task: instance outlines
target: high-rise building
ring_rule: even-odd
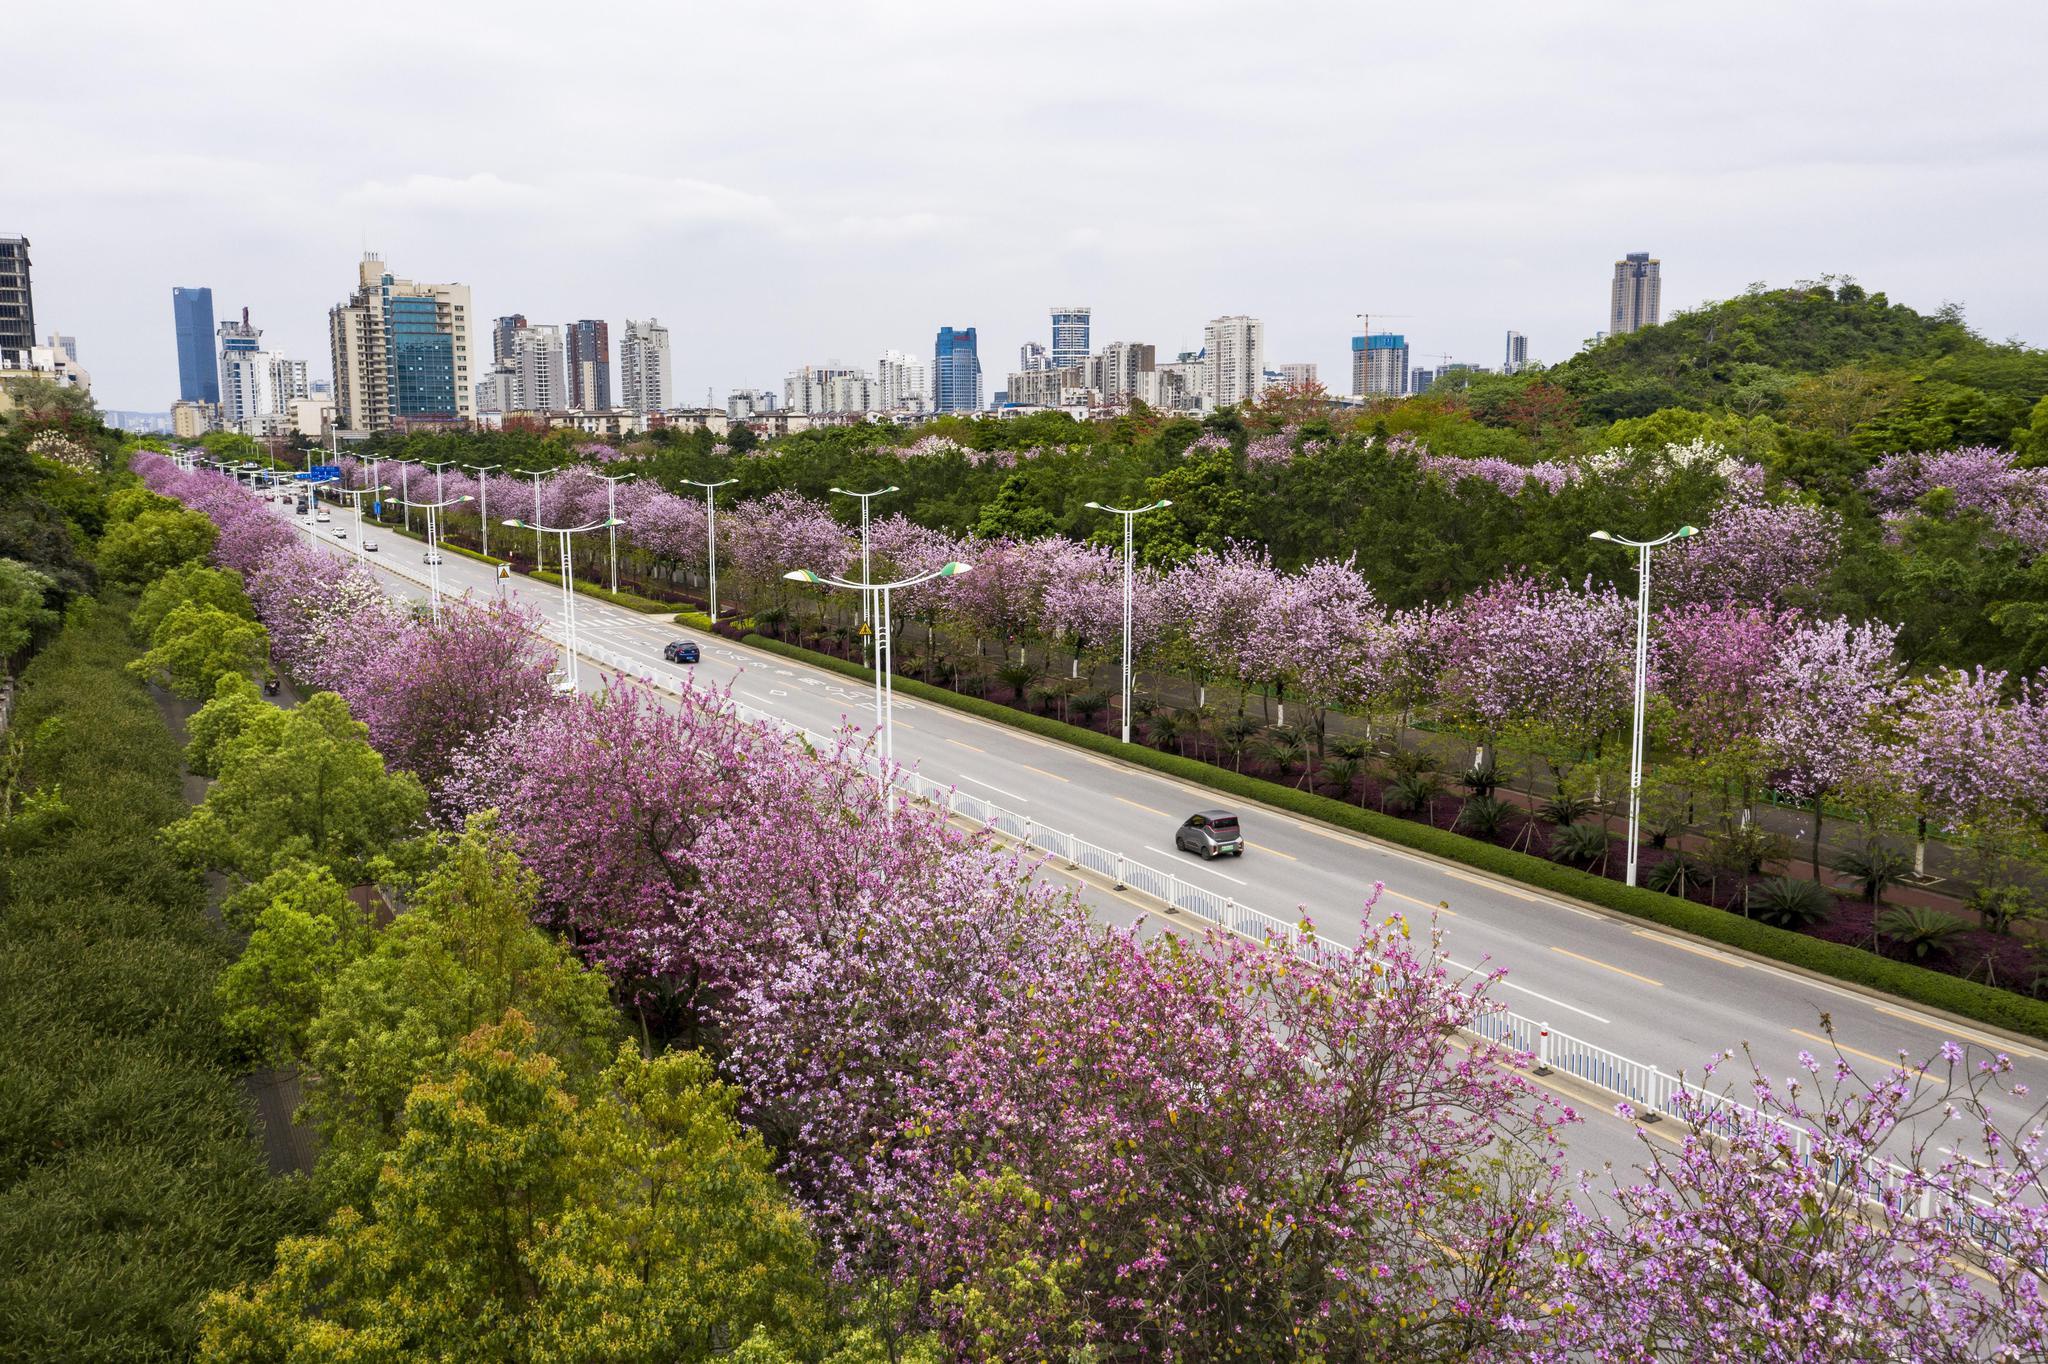
[[[1239,314],[1215,319],[1205,325],[1205,347],[1207,366],[1205,377],[1205,405],[1212,410],[1258,400],[1264,384],[1263,324],[1257,319]]]
[[[475,386],[475,410],[480,414],[500,414],[517,410],[517,370],[510,362],[495,365]]]
[[[583,320],[571,323],[567,330],[567,355],[569,406],[577,411],[606,411],[612,407],[611,393],[608,326],[604,320]]]
[[[932,370],[930,365],[918,357],[888,349],[879,360],[877,374],[877,406],[884,411],[926,413],[932,410]]]
[[[622,407],[644,415],[665,410],[671,403],[672,383],[669,331],[656,319],[650,318],[643,321],[628,319],[620,346],[620,386]]]
[[[1633,252],[1615,263],[1611,292],[1610,334],[1625,335],[1659,323],[1661,314],[1660,262],[1645,252]]]
[[[218,371],[213,350],[215,325],[211,287],[174,287],[172,292],[179,375],[179,395],[180,399],[212,403],[220,402]]]
[[[350,431],[373,432],[401,429],[409,423],[469,420],[473,415],[470,291],[466,285],[419,283],[394,277],[375,253],[366,253],[359,266],[359,283],[349,302],[330,309],[330,333],[338,427]]]
[[[527,318],[522,313],[497,317],[492,325],[493,348],[492,357],[493,365],[510,364],[513,354],[513,339],[517,332],[527,326]]]
[[[1091,309],[1083,306],[1054,307],[1051,311],[1051,336],[1050,365],[1056,369],[1087,361],[1091,352],[1090,330],[1091,324]]]
[[[1035,341],[1024,343],[1020,348],[1020,372],[1036,372],[1052,368],[1049,353],[1044,344]]]
[[[520,327],[513,335],[509,363],[514,372],[513,411],[540,412],[565,411],[570,406],[567,395],[562,327],[542,324]]]
[[[19,236],[0,236],[0,365],[26,366],[28,353],[35,345],[35,326],[28,238]]]
[[[941,413],[975,412],[982,408],[982,372],[978,357],[977,333],[974,327],[959,329],[948,326],[939,329],[935,341],[933,372],[934,408]]]
[[[1520,332],[1511,330],[1506,333],[1506,347],[1503,374],[1513,374],[1526,367],[1528,361],[1526,337]]]
[[[1435,380],[1437,371],[1427,368],[1416,367],[1410,370],[1408,391],[1411,396],[1426,393]]]
[[[262,330],[251,325],[248,308],[244,307],[239,320],[231,318],[217,325],[218,346],[217,362],[220,419],[226,429],[233,430],[263,413],[274,410],[267,367],[262,358],[261,342]]]
[[[1306,363],[1284,363],[1279,368],[1280,381],[1291,388],[1301,389],[1315,386],[1319,384],[1317,365],[1311,361]]]
[[[1146,343],[1107,343],[1093,363],[1095,388],[1109,401],[1124,401],[1139,395],[1144,376],[1156,368],[1156,346]]]
[[[1353,370],[1352,375],[1353,392],[1360,396],[1402,396],[1408,392],[1410,351],[1404,336],[1391,332],[1352,337]]]

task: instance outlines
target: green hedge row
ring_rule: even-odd
[[[1170,753],[1120,741],[1097,732],[899,676],[894,687],[903,694],[1142,766],[1197,784],[1258,801],[1321,822],[1702,937],[1839,980],[1860,985],[2018,1033],[2048,1040],[2048,1003],[1744,918],[1734,914],[1554,863],[1541,858]],[[755,647],[870,682],[871,669],[756,634],[746,640]]]
[[[145,688],[125,671],[137,651],[127,622],[131,601],[111,596],[76,607],[62,635],[25,670],[16,722],[23,779],[42,799],[0,824],[8,883],[0,900],[0,1342],[5,1359],[188,1359],[196,1349],[199,1304],[206,1293],[269,1271],[276,1240],[307,1228],[311,1211],[301,1181],[271,1179],[251,1130],[251,1113],[218,1018],[214,985],[230,954],[221,930],[207,916],[204,882],[174,858],[157,833],[184,812],[181,752]]]

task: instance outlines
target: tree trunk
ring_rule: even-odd
[[[1824,793],[1817,793],[1814,799],[1814,813],[1811,846],[1811,868],[1814,880],[1819,882],[1819,856],[1824,816],[1823,809]]]

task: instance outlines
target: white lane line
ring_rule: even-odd
[[[1242,887],[1250,883],[1216,870],[1204,863],[1196,863],[1195,868],[1234,883]],[[1165,850],[1149,845],[1143,845],[1145,850],[1178,861],[1179,853],[1170,853]]]
[[[970,782],[1010,799],[1022,803],[1030,803],[1028,799],[1002,788],[968,774],[962,773],[959,779]]]
[[[1611,1025],[1611,1020],[1593,1013],[1580,1007],[1541,993],[1513,981],[1510,976],[1502,976],[1500,984],[1561,1008],[1580,1014],[1604,1025]],[[1448,965],[1460,970],[1479,971],[1479,967],[1463,966],[1446,956],[1441,959]]]

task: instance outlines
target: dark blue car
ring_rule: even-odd
[[[700,649],[696,643],[688,641],[674,641],[664,647],[663,656],[666,661],[682,664],[697,664],[700,660]]]

